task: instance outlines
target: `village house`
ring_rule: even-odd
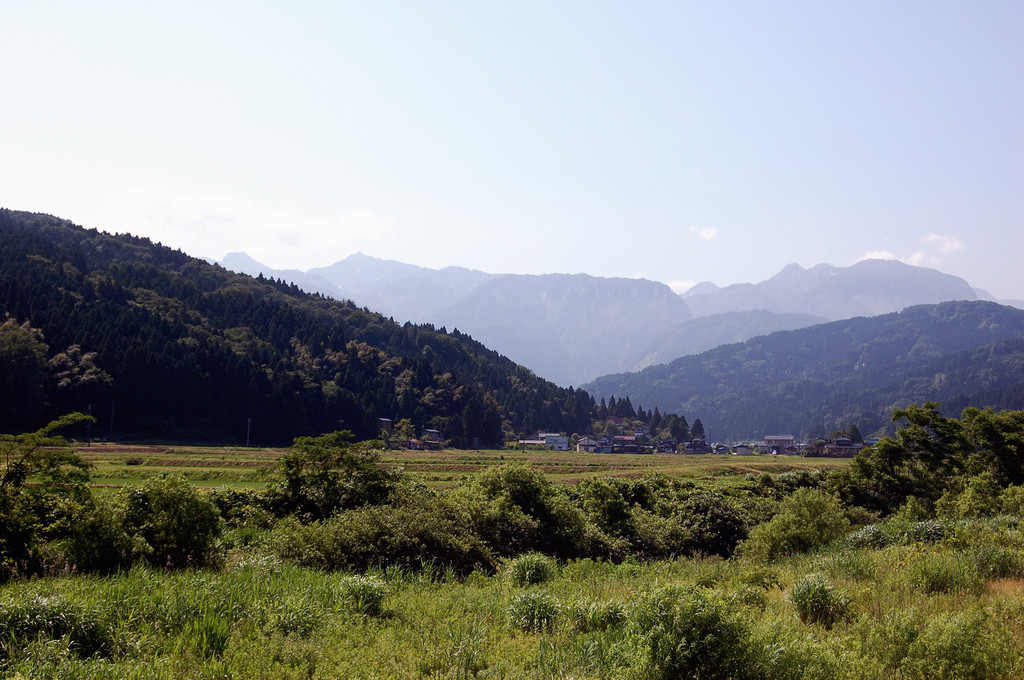
[[[770,435],[764,437],[764,447],[766,451],[777,453],[783,453],[790,447],[795,446],[795,437],[791,435]]]
[[[852,457],[863,448],[862,444],[853,442],[850,438],[844,437],[840,437],[825,446],[825,455],[837,457]]]
[[[613,439],[613,451],[624,453],[638,453],[639,449],[638,438],[634,435],[616,435]]]

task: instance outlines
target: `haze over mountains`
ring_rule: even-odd
[[[307,271],[274,270],[241,253],[233,253],[220,262],[224,267],[243,273],[281,278],[312,292],[349,300],[402,322],[429,323],[461,331],[562,386],[578,385],[603,375],[639,370],[648,366],[772,332],[797,329],[834,320],[891,313],[909,306],[955,300],[993,299],[958,277],[892,260],[866,260],[845,268],[823,264],[807,269],[791,263],[767,281],[719,287],[712,283],[699,284],[680,296],[664,284],[646,280],[558,274],[540,275],[497,274],[453,267],[438,270],[356,254],[327,267]]]

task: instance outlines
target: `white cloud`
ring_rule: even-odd
[[[902,258],[902,261],[908,264],[915,266],[937,268],[942,263],[941,259],[928,254],[923,251],[918,251],[907,258]]]
[[[922,239],[922,242],[935,245],[941,253],[951,253],[963,249],[965,246],[964,242],[954,236],[946,236],[933,233],[930,233]]]
[[[706,241],[710,241],[716,237],[718,232],[717,228],[711,227],[698,228],[696,227],[691,227],[691,231],[697,234],[702,239]]]
[[[685,281],[671,281],[666,284],[677,294],[682,294],[694,286],[698,283],[696,280],[689,280]]]
[[[900,257],[890,251],[884,250],[866,251],[854,262],[858,262],[869,259],[896,260],[915,266],[937,268],[943,264],[942,258],[932,252],[925,250],[919,250],[908,256]],[[933,247],[941,254],[948,254],[965,248],[965,243],[956,237],[930,233],[918,240]]]
[[[878,250],[876,251],[868,251],[855,260],[854,263],[872,259],[885,260],[898,260],[897,256],[890,251]]]
[[[179,193],[162,184],[146,183],[114,198],[106,210],[88,221],[88,226],[147,237],[195,256],[221,258],[229,252],[242,251],[273,268],[308,268],[332,263],[367,245],[396,238],[396,222],[392,215],[380,216],[365,210],[351,210],[332,217],[310,217],[290,208],[275,208],[257,205],[250,199],[227,194]]]

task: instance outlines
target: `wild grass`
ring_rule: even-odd
[[[943,540],[850,549],[845,537],[813,553],[783,558],[770,565],[744,558],[679,559],[651,562],[572,561],[552,566],[543,582],[524,586],[504,573],[473,573],[462,580],[439,569],[384,569],[365,574],[330,573],[295,566],[257,553],[241,556],[223,570],[165,572],[142,567],[112,576],[63,576],[13,582],[0,587],[0,674],[30,678],[280,678],[337,677],[385,678],[562,677],[599,678],[720,677],[745,678],[1013,678],[1024,672],[1024,651],[1013,643],[1024,635],[1024,583],[1021,579],[1021,535],[977,522],[956,527],[959,536],[971,531],[977,539],[964,546],[949,532]]]

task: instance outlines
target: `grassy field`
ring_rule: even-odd
[[[519,461],[543,471],[549,480],[559,483],[575,483],[587,478],[606,476],[639,477],[646,473],[655,472],[678,478],[719,478],[722,482],[764,472],[775,474],[797,470],[824,470],[848,465],[849,459],[813,458],[761,455],[750,456],[638,454],[592,454],[586,453],[502,450],[498,451],[414,451],[394,450],[381,454],[385,465],[399,467],[431,486],[453,486],[466,477],[486,468]],[[81,456],[93,465],[93,484],[100,487],[118,487],[162,475],[180,475],[200,488],[230,487],[259,489],[278,479],[276,465],[283,450],[234,447],[142,446],[95,444],[77,447]]]
[[[269,555],[241,555],[224,570],[168,573],[144,569],[107,577],[73,576],[23,581],[0,587],[0,657],[10,677],[35,678],[593,678],[893,678],[1020,678],[1024,635],[1024,590],[1021,536],[1014,523],[963,523],[937,542],[899,540],[880,548],[858,548],[843,540],[825,550],[768,564],[747,560],[692,560],[615,564],[588,560],[530,565],[531,579],[521,567],[522,557],[495,575],[475,574],[462,582],[430,569],[417,573],[391,569],[358,576],[292,567]]]

